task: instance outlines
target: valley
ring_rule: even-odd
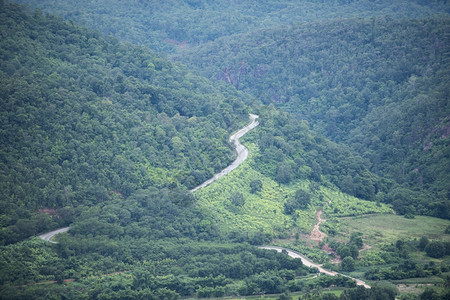
[[[203,298],[323,299],[448,299],[450,271],[450,154],[449,149],[450,7],[447,1],[398,0],[277,1],[143,0],[58,1],[0,0],[0,247],[0,299],[199,299]]]

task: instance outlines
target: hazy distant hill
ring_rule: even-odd
[[[147,46],[156,51],[173,52],[180,48],[193,45],[193,46],[235,34],[250,32],[262,28],[271,28],[305,22],[309,22],[339,18],[348,18],[378,16],[388,15],[394,18],[413,18],[445,13],[450,13],[450,8],[446,1],[430,1],[412,0],[390,1],[386,0],[378,1],[365,0],[361,1],[347,0],[323,1],[303,0],[270,0],[256,1],[250,0],[238,1],[234,0],[222,1],[198,0],[170,0],[166,1],[152,0],[133,0],[129,1],[111,0],[102,0],[98,1],[86,0],[75,1],[71,0],[60,1],[42,0],[37,1],[23,0],[17,0],[18,3],[26,3],[35,8],[40,8],[50,13],[59,15],[67,19],[82,24],[108,35],[112,35],[120,39]]]

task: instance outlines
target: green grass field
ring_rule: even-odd
[[[408,219],[398,215],[369,215],[357,217],[339,219],[339,233],[336,238],[347,241],[352,232],[359,232],[363,233],[363,241],[368,250],[361,252],[361,267],[359,270],[361,274],[370,269],[375,265],[383,265],[382,252],[383,254],[382,246],[388,244],[395,244],[397,240],[409,241],[418,240],[425,235],[429,240],[450,241],[450,234],[445,233],[446,228],[450,225],[450,221],[432,217],[422,216],[417,216],[413,219]],[[395,284],[406,293],[412,293],[412,291],[421,290],[427,285],[431,284],[439,286],[444,281],[441,277],[414,278],[402,280]],[[428,257],[424,251],[413,251],[409,254],[411,260],[419,264],[424,264],[432,262],[438,265],[442,263],[446,264],[450,264],[450,256],[445,256],[439,259]],[[407,285],[417,285],[424,285],[417,289],[412,288]],[[359,275],[355,273],[354,276]]]
[[[417,216],[413,219],[408,219],[398,215],[385,214],[374,215],[345,218],[340,218],[340,224],[341,232],[346,233],[349,237],[352,232],[362,232],[364,235],[364,241],[370,246],[375,248],[382,244],[394,242],[399,239],[410,240],[415,238],[419,239],[424,236],[431,240],[450,241],[450,235],[445,233],[446,228],[450,225],[450,221],[433,217],[421,216]]]

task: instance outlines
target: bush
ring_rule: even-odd
[[[422,251],[426,248],[425,247],[429,244],[429,241],[427,237],[426,236],[422,236],[420,240],[419,241],[418,249]]]
[[[253,193],[260,192],[262,189],[263,185],[261,180],[259,179],[257,179],[250,182],[251,193]]]
[[[441,242],[437,241],[432,241],[425,247],[425,251],[428,256],[431,257],[435,258],[439,258],[443,257],[446,253],[445,245]]]

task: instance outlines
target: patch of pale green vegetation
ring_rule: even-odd
[[[357,198],[343,193],[337,190],[326,189],[322,189],[326,203],[323,209],[324,213],[328,216],[335,217],[358,216],[368,214],[389,214],[393,213],[393,209],[384,204],[371,201],[363,200]]]
[[[450,234],[445,233],[446,229],[450,224],[448,220],[425,216],[417,216],[413,219],[408,219],[398,215],[372,215],[348,218],[341,218],[335,226],[339,234],[334,238],[345,240],[354,232],[359,232],[363,233],[363,239],[368,251],[361,252],[362,261],[359,263],[364,266],[382,265],[386,263],[384,258],[386,245],[394,244],[398,241],[419,241],[423,236],[432,241],[450,242]],[[410,252],[410,259],[417,263],[426,264],[431,262],[437,264],[443,262],[450,263],[448,255],[441,259],[436,259],[428,256],[422,251]]]
[[[372,247],[376,247],[383,244],[390,243],[399,239],[410,240],[415,238],[419,239],[423,236],[427,236],[431,240],[450,241],[450,234],[445,234],[446,228],[450,225],[450,221],[448,220],[425,216],[417,216],[413,219],[408,219],[398,215],[387,214],[383,215],[374,215],[341,219],[341,230],[350,236],[352,232],[362,232],[364,235],[364,241]]]
[[[253,159],[259,154],[258,146],[249,143],[245,146],[249,148],[249,157],[245,162],[232,172],[206,187],[195,192],[198,206],[210,212],[213,218],[218,225],[221,233],[233,232],[245,232],[250,233],[259,232],[276,237],[289,237],[294,230],[306,233],[310,233],[315,223],[317,210],[323,209],[327,216],[333,217],[365,214],[372,213],[391,213],[392,209],[385,205],[359,199],[342,193],[327,187],[321,186],[311,193],[311,202],[306,209],[296,211],[291,216],[284,214],[284,205],[288,199],[293,198],[298,190],[310,191],[311,182],[307,180],[300,180],[287,185],[280,184],[252,168]],[[252,193],[251,182],[258,178],[262,184],[261,190]]]
[[[285,201],[290,195],[291,190],[283,186],[279,186],[276,182],[251,168],[249,162],[255,154],[257,150],[256,145],[246,145],[249,149],[249,158],[236,169],[232,172],[206,187],[195,192],[195,196],[197,199],[197,205],[209,211],[219,226],[220,230],[224,232],[237,231],[243,231],[250,232],[261,231],[265,233],[280,235],[294,225],[288,216],[283,214],[283,205]],[[260,179],[262,183],[262,187],[261,191],[251,194],[250,182],[255,179]],[[232,203],[232,196],[238,193],[242,194],[245,201],[243,205],[237,206]]]

